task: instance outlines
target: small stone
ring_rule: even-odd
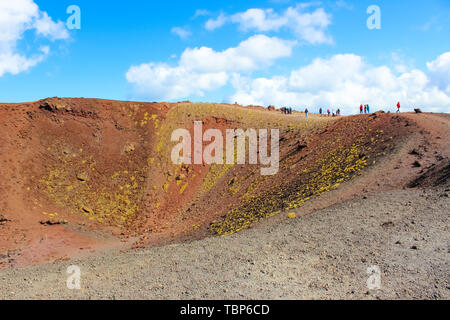
[[[85,182],[89,180],[89,175],[87,173],[83,172],[82,173],[78,173],[77,176],[76,176],[79,181]]]
[[[130,153],[134,151],[135,149],[135,145],[133,143],[129,143],[131,144],[127,144],[124,148],[124,150],[123,148],[124,153]]]

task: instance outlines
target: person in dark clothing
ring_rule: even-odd
[[[322,115],[322,108],[319,109],[319,114]]]

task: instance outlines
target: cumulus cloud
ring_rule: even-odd
[[[252,104],[267,105],[271,104],[280,106],[285,105],[302,107],[340,107],[352,113],[361,103],[370,103],[373,107],[387,109],[395,105],[397,101],[401,101],[404,106],[410,109],[414,107],[421,107],[429,111],[450,111],[450,98],[448,73],[450,69],[447,58],[450,53],[445,53],[427,65],[429,73],[414,69],[397,75],[389,68],[385,66],[374,67],[366,63],[362,57],[352,54],[342,54],[333,56],[329,59],[315,59],[311,64],[290,72],[289,76],[276,76],[269,78],[261,78],[253,79],[236,75],[231,81],[237,92],[229,99],[245,105]],[[439,79],[442,86],[437,85]]]
[[[69,35],[64,23],[62,21],[54,22],[51,17],[50,18],[46,12],[40,12],[40,15],[38,19],[36,19],[35,24],[36,33],[43,36],[48,38],[54,41],[54,40],[67,39]]]
[[[230,16],[221,13],[218,18],[208,20],[205,26],[207,30],[213,30],[222,26],[228,22],[238,24],[241,30],[246,31],[251,31],[264,32],[273,31],[277,32],[281,29],[286,29],[290,30],[300,39],[312,44],[333,43],[332,37],[326,34],[326,29],[331,23],[331,15],[325,12],[324,8],[316,8],[312,10],[309,9],[317,4],[311,3],[307,3],[288,8],[281,14],[276,13],[273,9],[269,9],[251,8],[246,11],[236,13]]]
[[[187,39],[192,33],[188,30],[184,28],[178,27],[173,27],[171,30],[171,32],[175,34],[181,38],[182,39]]]
[[[221,13],[218,17],[214,19],[212,18],[208,20],[205,24],[205,28],[210,31],[212,31],[216,29],[221,27],[226,24],[229,19],[224,13]]]
[[[51,19],[46,12],[41,11],[33,0],[16,0],[12,1],[0,1],[0,77],[6,73],[17,74],[27,70],[45,59],[49,52],[49,46],[41,46],[38,50],[33,53],[26,55],[19,53],[17,49],[18,42],[23,38],[25,32],[29,30],[34,30],[35,34],[53,41],[63,39],[67,39],[69,36],[64,24],[60,21],[56,22]]]
[[[442,90],[445,90],[450,96],[450,52],[446,52],[438,57],[437,59],[431,62],[427,63],[427,67],[432,77],[431,81],[438,87]]]
[[[223,51],[216,51],[208,47],[188,48],[182,53],[177,66],[171,66],[161,63],[149,63],[133,66],[129,69],[126,75],[127,80],[132,84],[134,92],[137,96],[158,100],[171,100],[187,98],[191,95],[203,96],[205,91],[215,90],[227,84],[231,74],[242,72],[246,73],[269,66],[277,59],[290,56],[296,42],[283,40],[275,37],[268,37],[264,35],[255,35],[242,42],[236,47],[229,48]]]
[[[270,65],[277,59],[290,56],[292,52],[292,48],[297,42],[284,40],[274,37],[268,37],[264,35],[255,35],[242,42],[236,47],[227,49],[223,51],[219,52],[207,47],[203,47],[185,50],[180,59],[180,64],[191,69],[202,72],[219,71],[249,71],[258,69]]]
[[[147,97],[156,100],[170,100],[186,98],[192,95],[203,96],[205,91],[209,91],[214,90],[223,86],[228,82],[228,74],[224,72],[219,72],[199,73],[183,66],[171,67],[169,65],[161,63],[149,63],[136,66],[132,66],[126,74],[127,80],[134,85],[134,94],[140,97]]]

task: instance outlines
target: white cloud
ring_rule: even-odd
[[[287,76],[277,76],[270,78],[261,78],[253,79],[236,75],[232,81],[237,92],[228,100],[244,104],[275,105],[280,106],[285,105],[303,107],[340,107],[349,112],[353,112],[362,103],[370,103],[374,108],[391,109],[399,100],[407,108],[419,107],[429,111],[450,111],[450,96],[448,74],[450,68],[447,60],[450,53],[446,53],[427,65],[430,72],[428,74],[416,69],[405,72],[397,76],[386,66],[375,67],[365,63],[362,57],[352,54],[335,55],[329,59],[316,59],[311,64],[293,71]],[[433,83],[436,74],[440,78],[442,74],[446,74],[444,82],[445,91]]]
[[[134,94],[140,97],[147,97],[156,100],[172,100],[185,98],[194,95],[203,96],[205,91],[209,91],[214,90],[225,85],[228,80],[228,76],[225,72],[207,73],[197,73],[183,66],[171,67],[166,64],[161,64],[149,63],[136,66],[132,66],[128,71],[126,75],[128,81],[133,84]]]
[[[184,28],[178,27],[173,27],[171,30],[171,32],[175,34],[181,38],[181,39],[185,39],[192,35],[192,33],[188,30]]]
[[[338,0],[337,2],[336,0],[336,5],[341,8],[347,9],[348,10],[352,10],[354,9],[353,5],[350,4],[343,0]]]
[[[55,22],[44,12],[40,10],[33,0],[25,0],[3,1],[0,1],[0,77],[6,73],[17,74],[27,70],[45,59],[49,52],[49,46],[41,47],[35,52],[27,56],[19,53],[17,49],[17,44],[23,37],[25,32],[29,30],[34,30],[36,35],[53,40],[65,39],[69,37],[68,33],[63,23],[59,21]]]
[[[64,23],[61,21],[55,22],[50,18],[46,12],[41,12],[39,18],[35,21],[35,25],[36,33],[52,40],[68,39],[69,35]]]
[[[331,17],[322,7],[307,11],[307,9],[317,5],[316,3],[307,3],[305,4],[300,4],[294,7],[289,7],[281,14],[276,13],[273,9],[269,9],[251,8],[244,12],[239,12],[228,17],[222,13],[217,19],[209,19],[205,26],[209,30],[213,30],[222,26],[228,22],[238,24],[241,30],[246,31],[255,31],[259,32],[278,31],[283,28],[290,30],[300,39],[312,44],[333,43],[332,37],[326,34],[326,29],[331,23]]]
[[[246,31],[253,29],[257,30],[261,32],[274,30],[277,31],[288,23],[288,18],[285,16],[280,16],[274,13],[273,9],[262,9],[254,8],[248,10],[244,12],[237,13],[231,16],[231,21],[240,25],[240,28]]]
[[[205,24],[205,28],[210,31],[212,31],[218,28],[223,26],[228,21],[228,17],[223,13],[221,13],[216,19],[210,18]]]
[[[171,100],[187,98],[191,95],[203,96],[204,92],[217,89],[227,84],[231,74],[239,72],[249,72],[269,66],[277,59],[291,55],[292,48],[297,42],[283,40],[273,37],[268,37],[264,35],[256,35],[242,42],[236,47],[230,48],[219,52],[207,47],[193,48],[188,48],[182,53],[177,66],[173,67],[163,63],[149,63],[131,67],[126,75],[128,82],[132,84],[134,92],[137,96],[158,100]]]
[[[40,48],[38,53],[33,54],[31,57],[27,57],[17,54],[8,52],[6,53],[0,53],[0,76],[8,72],[15,75],[21,72],[25,71],[41,62],[48,56],[49,52],[49,46],[45,46]]]
[[[197,9],[194,15],[194,19],[195,18],[202,16],[207,16],[211,14],[208,10],[204,9]]]
[[[180,61],[181,65],[200,72],[223,71],[231,72],[250,71],[262,68],[272,64],[277,59],[290,56],[292,52],[292,49],[296,42],[283,40],[275,37],[268,37],[264,35],[255,35],[242,42],[236,47],[227,49],[223,51],[219,52],[207,47],[203,47],[191,49],[186,49],[181,56]]]
[[[427,63],[427,67],[431,76],[431,82],[441,89],[446,91],[450,96],[450,52],[446,52],[438,57],[437,59],[431,62]]]

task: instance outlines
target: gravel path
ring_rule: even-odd
[[[449,299],[449,193],[448,189],[430,190],[410,189],[379,193],[339,204],[299,218],[267,221],[257,227],[226,238],[210,238],[198,241],[123,253],[116,251],[102,253],[76,261],[62,262],[25,268],[0,271],[0,299],[11,299],[221,299],[377,299],[398,298]],[[66,268],[74,264],[81,268],[81,290],[68,290],[66,286]],[[366,282],[368,278],[367,267],[378,266],[381,271],[381,290],[368,290]]]

